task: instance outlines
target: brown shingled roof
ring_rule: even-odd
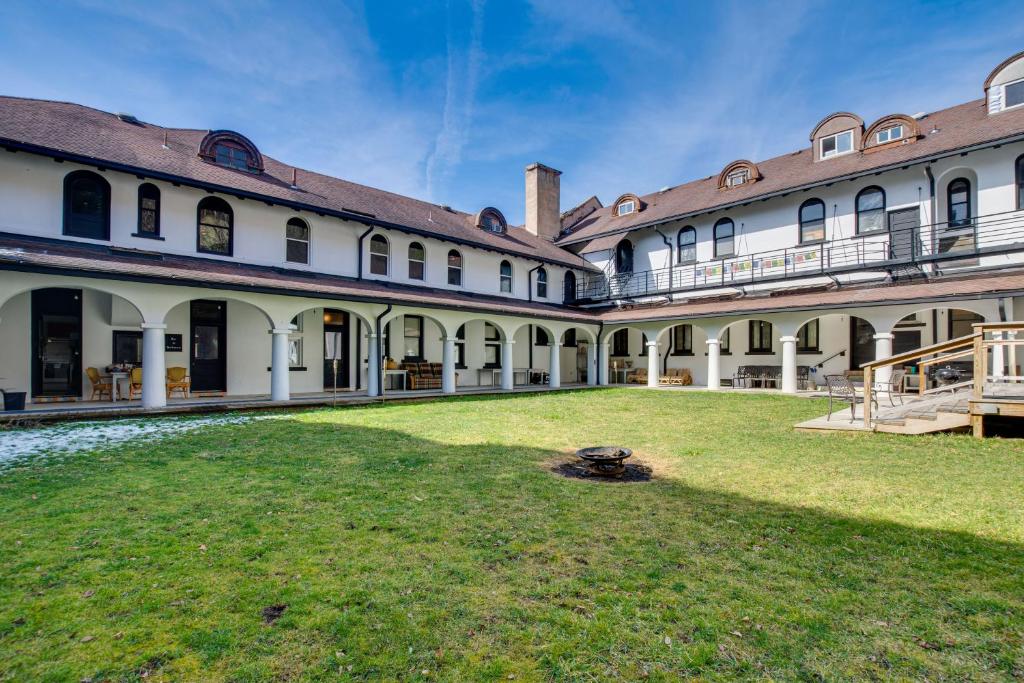
[[[228,169],[203,160],[198,155],[199,144],[209,131],[189,129],[165,128],[148,123],[123,121],[113,114],[71,103],[0,96],[0,144],[20,143],[37,147],[41,153],[52,151],[170,176],[207,185],[254,194],[275,200],[338,212],[362,214],[368,218],[471,245],[579,268],[592,268],[583,259],[518,227],[499,234],[478,229],[471,214],[302,169],[297,170],[297,189],[291,189],[292,167],[263,154],[265,173],[254,174]],[[163,146],[166,134],[167,148]]]
[[[594,323],[598,320],[592,313],[555,305],[494,296],[394,284],[386,282],[287,270],[197,257],[166,255],[136,250],[0,233],[0,268],[39,270],[70,275],[98,276],[188,286],[212,286],[235,291],[257,291],[354,301],[365,301],[437,308],[448,308]]]
[[[1024,110],[1008,111],[989,116],[984,100],[977,100],[929,114],[921,123],[923,136],[914,142],[872,149],[870,153],[856,152],[815,163],[811,147],[756,163],[763,177],[759,181],[720,191],[715,176],[683,184],[662,192],[656,192],[640,197],[647,205],[644,211],[614,218],[610,207],[599,209],[576,223],[556,243],[562,246],[591,240],[596,237],[729,207],[779,193],[889,167],[895,167],[962,149],[1015,137],[1024,138]]]

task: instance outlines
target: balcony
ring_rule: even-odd
[[[601,274],[582,279],[577,283],[575,304],[585,304],[616,300],[638,299],[672,293],[773,282],[818,276],[830,276],[855,272],[884,271],[897,272],[918,269],[925,265],[954,261],[961,265],[970,265],[970,260],[983,256],[1024,252],[1024,211],[985,215],[959,224],[946,222],[884,231],[787,248],[681,264],[659,269],[610,275]]]

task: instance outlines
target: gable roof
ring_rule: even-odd
[[[555,243],[562,246],[588,241],[600,236],[618,233],[719,210],[845,178],[901,167],[978,146],[1024,139],[1024,110],[1007,111],[990,116],[983,99],[970,102],[932,113],[922,120],[923,135],[914,142],[847,154],[815,163],[811,147],[756,163],[762,179],[729,189],[720,189],[715,175],[640,197],[648,205],[642,212],[615,217],[610,208],[599,208],[575,223]]]
[[[198,154],[200,144],[210,131],[161,127],[153,124],[122,119],[114,114],[71,103],[0,96],[0,145],[201,187],[239,196],[248,196],[295,208],[321,212],[342,218],[575,268],[593,268],[586,261],[521,228],[512,228],[501,234],[481,230],[475,226],[475,215],[291,166],[263,154],[264,173],[256,174],[226,168],[203,160]],[[296,188],[292,188],[293,170],[296,175]]]

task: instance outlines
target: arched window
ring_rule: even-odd
[[[948,184],[947,195],[947,218],[949,227],[957,227],[969,224],[972,218],[971,195],[971,189],[970,182],[964,178],[957,178]]]
[[[571,271],[566,271],[563,283],[563,302],[571,302],[576,300],[577,296],[577,282],[575,274]]]
[[[883,190],[875,185],[861,190],[856,197],[856,234],[866,234],[881,231],[885,229],[886,196]]]
[[[371,237],[369,248],[370,254],[370,270],[371,274],[387,276],[389,273],[390,250],[388,240],[382,235],[377,234]]]
[[[803,244],[824,241],[825,237],[825,205],[820,199],[811,199],[804,202],[799,209],[799,242]]]
[[[542,267],[537,270],[536,283],[536,296],[539,298],[547,298],[547,273],[545,268]]]
[[[158,237],[160,226],[160,189],[150,183],[142,183],[138,189],[138,220],[136,236],[145,237]]]
[[[1024,154],[1016,159],[1016,174],[1017,196],[1017,210],[1024,210]]]
[[[233,211],[226,201],[218,197],[207,197],[199,202],[198,209],[197,252],[225,255],[231,255],[233,248]]]
[[[713,229],[714,247],[714,254],[715,258],[722,258],[734,255],[734,224],[732,220],[728,218],[723,218],[716,222]]]
[[[696,262],[696,231],[691,225],[681,228],[677,235],[677,260],[678,264],[684,264]]]
[[[412,242],[408,248],[408,278],[414,280],[425,280],[425,250],[422,244],[418,242]]]
[[[296,217],[289,219],[286,225],[286,261],[294,263],[309,264],[310,229],[307,223],[303,220]]]
[[[447,261],[447,281],[449,285],[456,286],[462,286],[463,258],[459,251],[453,249],[448,252]]]
[[[64,182],[64,219],[63,231],[65,235],[102,240],[108,240],[110,235],[110,185],[102,176],[90,171],[73,171],[66,176]]]
[[[500,291],[504,293],[512,293],[513,287],[513,271],[511,263],[506,260],[501,261],[499,269]]]
[[[633,272],[633,246],[628,239],[624,239],[616,246],[616,272],[620,274],[628,274]]]
[[[251,154],[241,145],[233,141],[228,140],[224,140],[214,144],[214,150],[215,160],[217,164],[238,170],[250,172],[254,164]]]

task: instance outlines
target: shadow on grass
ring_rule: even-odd
[[[644,485],[608,486],[556,476],[545,467],[559,452],[499,444],[454,445],[422,439],[405,432],[332,423],[290,418],[214,428],[173,440],[11,475],[0,488],[0,631],[0,678],[134,680],[159,672],[169,677],[244,680],[318,680],[330,674],[353,679],[527,680],[660,679],[689,675],[717,678],[768,676],[785,679],[936,678],[995,680],[1023,675],[1024,548],[971,536],[835,515],[696,488],[662,476]],[[260,612],[268,605],[288,606],[273,625],[265,625]]]

